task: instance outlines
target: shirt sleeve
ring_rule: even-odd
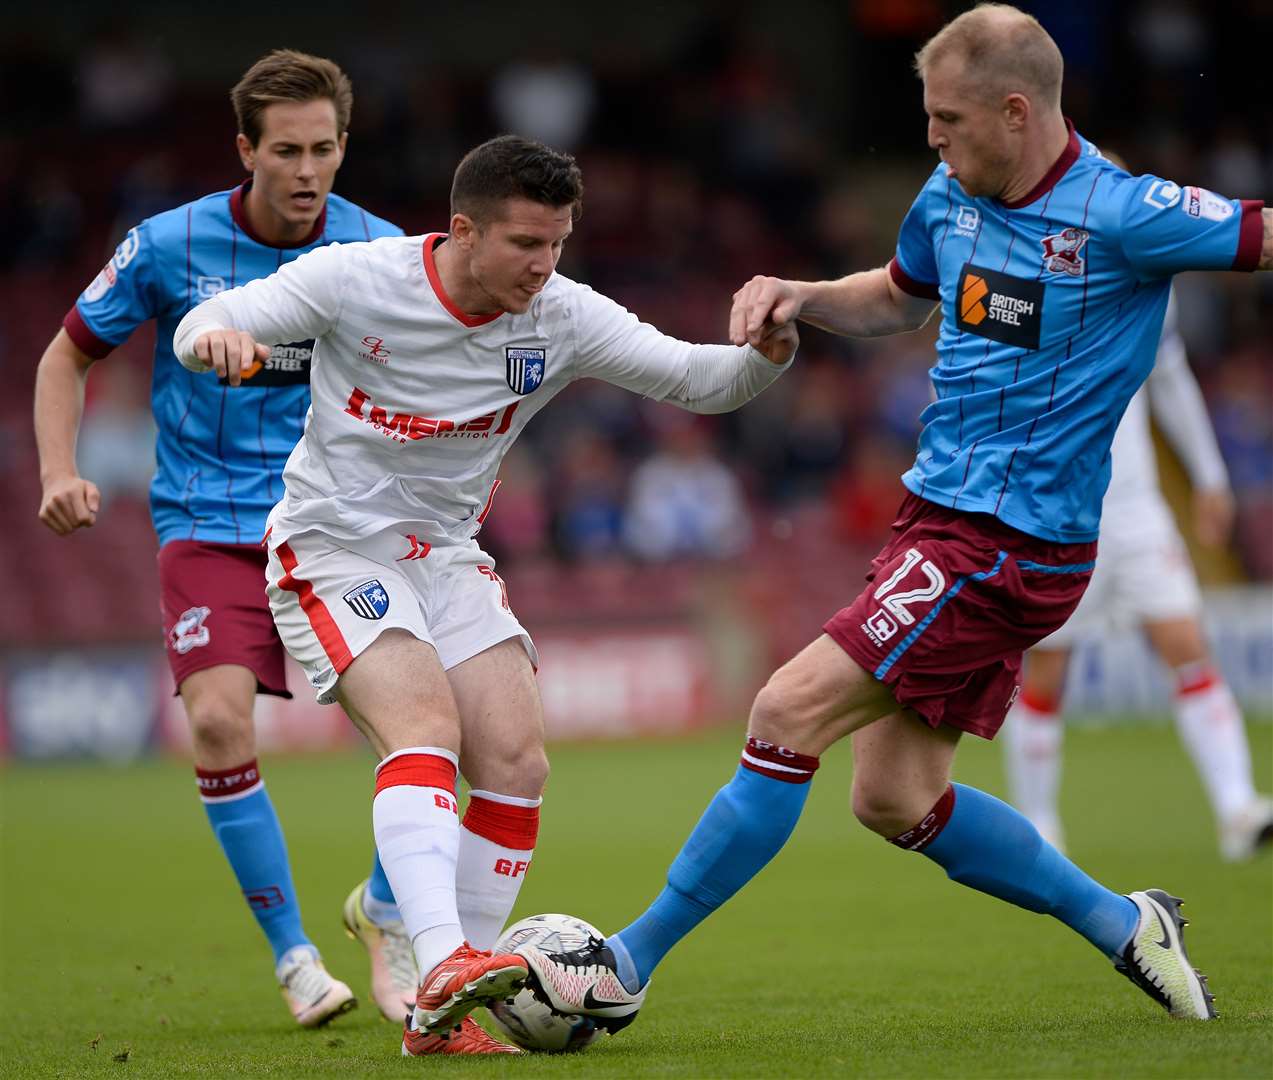
[[[899,234],[896,252],[887,269],[895,284],[906,293],[919,298],[934,300],[940,299],[939,286],[939,273],[933,250],[931,234],[927,225],[926,204],[929,190],[927,185],[918,195],[904,219]]]
[[[1186,186],[1152,175],[1123,178],[1123,209],[1119,226],[1123,251],[1134,269],[1144,278],[1162,277],[1189,270],[1256,270],[1262,247],[1262,201],[1233,200],[1197,186]]]
[[[1177,326],[1174,294],[1168,312],[1154,367],[1147,382],[1149,401],[1155,421],[1182,462],[1195,489],[1208,491],[1229,489],[1228,474],[1201,391],[1188,363],[1184,343]]]
[[[152,232],[148,221],[131,229],[101,271],[83,291],[63,319],[63,326],[77,347],[95,359],[101,359],[126,340],[140,324],[156,316],[159,310],[156,261]]]
[[[268,276],[223,292],[197,306],[185,315],[174,334],[174,351],[181,363],[191,371],[207,371],[209,366],[194,355],[194,343],[202,334],[219,329],[245,330],[259,343],[270,345],[320,337],[330,331],[340,317],[348,259],[354,256],[349,246],[334,243],[305,254]]]
[[[576,375],[597,378],[645,396],[699,413],[719,413],[733,410],[763,391],[789,367],[791,362],[778,367],[750,346],[698,345],[676,339],[641,321],[617,303],[580,284],[574,300],[576,327]]]

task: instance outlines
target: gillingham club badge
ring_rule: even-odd
[[[519,395],[529,394],[540,386],[544,378],[546,363],[546,349],[540,348],[506,347],[506,378],[508,386]]]
[[[343,599],[358,617],[370,620],[380,620],[389,609],[389,597],[381,582],[376,579],[371,579],[344,594]]]

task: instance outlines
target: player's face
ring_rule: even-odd
[[[491,308],[517,314],[525,312],[553,273],[573,225],[571,206],[554,207],[520,197],[503,200],[501,212],[492,220],[472,227],[467,238],[469,271],[472,281]]]
[[[241,133],[238,137],[238,147],[244,167],[253,173],[253,186],[248,198],[249,216],[265,240],[288,243],[304,239],[312,230],[325,205],[344,154],[347,135],[338,131],[335,104],[328,98],[301,103],[281,102],[268,105],[261,114],[262,134],[254,148]]]
[[[947,57],[932,64],[924,73],[924,106],[928,116],[928,145],[936,150],[947,167],[947,175],[957,180],[968,194],[975,197],[993,197],[999,195],[1010,181],[1013,168],[1013,143],[1003,110],[985,99],[964,77],[963,62],[955,57]]]

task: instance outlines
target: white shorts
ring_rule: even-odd
[[[1102,531],[1095,570],[1077,609],[1061,628],[1038,643],[1037,648],[1068,648],[1102,630],[1136,628],[1145,623],[1198,615],[1201,609],[1201,598],[1196,576],[1184,544],[1165,506],[1160,513],[1146,506],[1135,531]]]
[[[501,641],[519,637],[534,667],[538,665],[537,651],[530,637],[510,610],[504,581],[494,572],[494,561],[473,541],[434,547],[392,531],[363,541],[343,543],[313,531],[291,536],[285,542],[270,541],[266,591],[282,643],[303,668],[321,704],[334,703],[336,682],[349,664],[389,628],[402,628],[435,648],[443,668],[448,670]]]

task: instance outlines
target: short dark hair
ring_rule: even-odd
[[[583,191],[582,174],[573,157],[533,140],[513,135],[502,135],[484,142],[467,153],[456,168],[451,193],[451,214],[463,213],[479,224],[495,220],[500,204],[506,199],[520,197],[555,208],[571,206],[572,219],[577,220],[581,211]]]
[[[352,86],[348,77],[334,61],[289,49],[275,49],[255,62],[233,88],[230,95],[240,131],[255,148],[262,135],[261,113],[271,104],[287,102],[303,103],[325,99],[332,100],[336,113],[338,133],[343,134],[348,130],[353,103]]]

